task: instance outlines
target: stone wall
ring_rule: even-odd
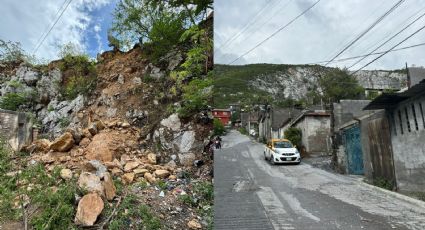
[[[30,118],[24,113],[17,112],[5,110],[0,110],[0,135],[3,139],[7,141],[7,142],[14,151],[19,151],[23,145],[30,144],[32,141],[32,123]]]
[[[420,97],[412,98],[401,103],[393,110],[389,112],[389,116],[391,131],[391,138],[393,150],[395,171],[397,186],[400,191],[424,191],[425,189],[425,135],[425,94]]]

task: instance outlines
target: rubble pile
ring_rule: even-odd
[[[89,226],[95,225],[104,208],[104,202],[116,203],[117,193],[116,181],[128,188],[130,193],[134,194],[151,207],[168,226],[173,226],[177,229],[187,228],[194,229],[200,229],[208,224],[196,211],[182,201],[181,196],[192,196],[193,182],[212,180],[212,162],[209,156],[199,150],[197,154],[191,152],[195,145],[194,130],[186,131],[180,130],[180,121],[173,115],[161,122],[163,125],[153,138],[158,141],[162,139],[165,145],[166,135],[175,136],[173,144],[168,144],[170,149],[174,147],[177,153],[168,157],[154,152],[146,144],[146,140],[140,138],[142,129],[129,125],[126,121],[112,120],[103,122],[99,120],[93,122],[87,127],[83,129],[69,129],[63,134],[51,142],[45,139],[36,140],[25,149],[32,154],[28,161],[43,163],[47,171],[53,171],[56,166],[61,168],[60,175],[63,180],[76,180],[77,185],[85,194],[78,202],[75,219],[76,225]],[[179,135],[171,134],[174,132],[182,133]],[[202,147],[202,143],[196,143]]]

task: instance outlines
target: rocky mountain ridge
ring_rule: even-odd
[[[216,77],[216,91],[221,93],[215,94],[216,101],[219,102],[219,106],[226,106],[225,103],[236,103],[245,97],[250,97],[253,95],[262,95],[271,96],[274,100],[291,99],[298,100],[308,98],[308,92],[314,92],[321,93],[322,90],[319,84],[319,78],[334,68],[325,67],[317,65],[295,65],[257,64],[251,64],[253,65],[237,66],[215,65]],[[400,89],[406,86],[407,82],[407,75],[401,70],[396,71],[374,70],[362,70],[354,75],[360,85],[366,89],[377,90],[396,89]],[[339,83],[344,85],[344,82]]]

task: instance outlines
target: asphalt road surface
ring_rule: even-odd
[[[352,229],[425,229],[425,204],[420,202],[409,202],[403,199],[365,184],[357,177],[330,173],[303,163],[299,165],[272,165],[265,161],[263,155],[264,146],[235,131],[231,131],[228,135],[224,136],[222,144],[223,148],[215,151],[214,176],[215,209],[214,229],[232,230],[239,229]]]

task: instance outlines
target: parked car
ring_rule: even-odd
[[[301,157],[299,152],[296,148],[289,140],[285,139],[272,139],[267,142],[267,144],[264,150],[264,159],[270,161],[271,164],[282,163],[294,163],[299,164],[301,161]]]

